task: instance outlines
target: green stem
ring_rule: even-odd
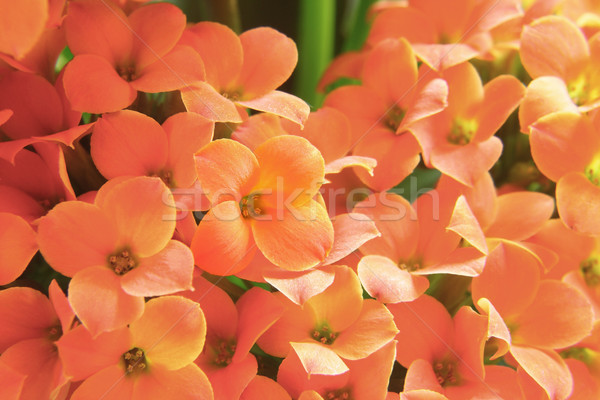
[[[300,4],[299,39],[298,43],[299,51],[299,60],[296,81],[296,94],[305,100],[314,108],[320,106],[323,100],[323,95],[316,93],[316,86],[322,74],[333,58],[334,50],[335,22],[335,0],[302,0]]]
[[[224,24],[231,28],[234,31],[239,34],[241,31],[241,21],[238,0],[209,0],[210,7],[213,20]]]

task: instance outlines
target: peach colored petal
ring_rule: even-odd
[[[363,214],[356,213],[340,214],[333,220],[334,236],[333,247],[323,263],[325,265],[329,265],[334,263],[349,255],[363,245],[375,238],[381,236],[381,234],[372,220]]]
[[[134,101],[137,95],[137,91],[131,87],[129,83],[120,77],[113,67],[107,60],[99,56],[90,54],[83,54],[75,57],[65,68],[64,79],[65,91],[73,109],[78,111],[98,114],[108,112],[118,111],[127,107]]]
[[[538,19],[528,26],[524,27],[521,37],[521,60],[529,75],[535,78],[542,76],[554,76],[566,79],[577,74],[589,59],[589,49],[585,37],[577,25],[565,17],[547,16]]]
[[[237,361],[248,354],[250,350],[260,336],[280,318],[284,311],[284,306],[270,293],[261,288],[254,287],[243,294],[237,301],[236,306],[239,315],[237,335],[237,342],[236,351],[233,357],[233,362]]]
[[[363,302],[360,282],[353,270],[345,266],[338,266],[335,271],[336,275],[334,281],[324,292],[312,297],[305,303],[304,308],[309,307],[314,314],[316,323],[327,323],[329,327],[335,332],[340,332],[352,325],[360,315]]]
[[[107,267],[90,267],[80,271],[74,275],[69,285],[68,298],[74,311],[84,326],[91,332],[94,337],[105,331],[111,331],[123,327],[137,319],[141,316],[144,310],[144,298],[131,296],[122,290],[119,276]]]
[[[209,84],[205,82],[194,82],[193,84],[181,90],[182,99],[187,111],[195,112],[201,115],[211,121],[218,122],[227,122],[238,123],[242,122],[242,118],[239,113],[234,103],[220,94]]]
[[[183,297],[177,296],[165,296],[150,300],[145,306],[144,314],[130,324],[130,329],[134,346],[143,349],[149,361],[169,370],[176,370],[184,367],[194,361],[200,353],[204,345],[206,333],[206,322],[199,304]]]
[[[305,343],[291,342],[290,344],[300,359],[305,370],[309,376],[313,374],[318,375],[338,375],[348,371],[348,367],[344,363],[342,359],[331,349],[319,343]]]
[[[77,272],[91,266],[102,266],[107,265],[107,258],[114,251],[118,239],[115,225],[104,214],[97,206],[81,202],[63,202],[54,207],[40,222],[38,229],[38,244],[45,259],[55,269],[65,275],[73,277]]]
[[[256,183],[260,172],[257,158],[250,150],[241,144],[232,140],[223,139],[214,141],[203,147],[196,155],[196,162],[198,177],[204,191],[214,205],[226,200],[234,200],[239,202],[243,196],[249,195],[252,188]]]
[[[565,83],[559,78],[551,76],[543,76],[532,81],[528,86],[526,90],[525,96],[519,108],[519,119],[522,133],[530,134],[530,126],[541,118],[549,114],[556,112],[566,112],[579,113],[577,107],[573,102],[570,97]]]
[[[164,399],[171,398],[185,400],[191,400],[200,399],[213,400],[213,393],[211,385],[205,373],[196,365],[192,363],[174,371],[165,368],[161,365],[156,365],[149,374],[141,374],[135,384],[132,400],[153,399]]]
[[[554,211],[554,202],[552,197],[541,193],[529,192],[514,192],[499,196],[496,200],[496,216],[494,222],[486,230],[486,237],[494,237],[517,241],[524,240],[530,237],[541,229],[545,222],[549,220]]]
[[[156,254],[167,245],[171,239],[176,225],[176,212],[173,198],[168,188],[159,178],[151,177],[136,177],[124,181],[108,189],[100,202],[96,198],[96,203],[112,221],[117,228],[119,235],[119,245],[128,247],[136,257],[146,257]]]
[[[299,305],[303,305],[310,298],[322,292],[333,283],[335,274],[332,270],[318,269],[303,271],[292,271],[282,270],[270,271],[264,274],[264,279],[282,293],[293,302]]]
[[[394,322],[393,316],[384,305],[372,299],[369,299],[364,301],[361,313],[356,321],[349,327],[340,334],[331,347],[337,354],[347,360],[356,360],[363,359],[371,355],[390,342],[396,335],[398,331]]]
[[[540,283],[539,289],[533,301],[514,321],[516,328],[512,333],[512,339],[514,343],[550,349],[563,348],[574,345],[591,333],[593,320],[593,311],[590,303],[580,291],[561,281],[545,280]]]
[[[195,264],[202,269],[210,273],[223,276],[235,274],[247,266],[256,252],[256,247],[248,221],[241,214],[239,204],[233,201],[226,201],[215,206],[204,216],[195,233],[190,247],[194,255]]]
[[[556,193],[557,208],[561,219],[569,228],[581,233],[588,234],[596,234],[600,233],[600,209],[596,206],[600,201],[600,187],[594,186],[582,173],[572,172],[565,175],[557,182]],[[574,197],[573,193],[578,193]]]
[[[37,251],[36,234],[27,222],[22,218],[16,215],[8,213],[0,213],[0,285],[5,285],[12,282],[21,275]]]
[[[140,259],[139,264],[132,270],[126,273],[121,279],[121,284],[124,291],[133,296],[141,296],[148,297],[165,295],[192,288],[192,279],[194,268],[194,261],[193,254],[187,246],[180,242],[172,239],[161,251],[149,257]]]
[[[358,274],[362,284],[369,295],[384,303],[394,303],[412,301],[416,299],[424,293],[429,286],[429,281],[424,277],[414,276],[406,271],[401,269],[389,258],[376,255],[369,255],[362,258],[358,265]]]
[[[242,67],[243,59],[243,50],[239,38],[231,29],[224,25],[214,22],[203,21],[187,29],[182,36],[180,43],[192,46],[204,60],[207,82],[211,85],[218,91],[222,91],[232,82],[236,79]]]
[[[72,396],[72,400],[85,400],[97,397],[99,393],[103,396],[103,400],[123,400],[132,398],[134,388],[135,380],[126,378],[125,372],[122,366],[118,365],[114,365],[106,368],[98,372],[87,379],[75,390]]]
[[[524,347],[513,345],[510,350],[512,355],[527,374],[531,376],[544,390],[551,399],[563,400],[569,397],[573,387],[573,382],[572,377],[567,365],[555,352],[548,350],[543,350],[531,347]]]
[[[135,111],[125,110],[114,113],[106,114],[98,120],[94,127],[94,131],[91,138],[91,154],[95,164],[100,172],[108,179],[123,175],[138,176],[157,174],[163,169],[168,157],[168,148],[167,135],[161,127],[154,119]]]
[[[291,400],[290,396],[281,385],[266,377],[258,375],[252,379],[242,394],[239,400],[263,400],[266,393],[268,395],[269,400]]]
[[[132,348],[131,336],[127,328],[123,328],[110,332],[105,332],[93,339],[91,333],[82,325],[80,325],[65,333],[56,343],[61,360],[66,373],[75,381],[86,379],[96,373],[107,367],[120,364],[122,355]]]
[[[302,126],[307,119],[310,112],[310,106],[298,97],[281,91],[272,91],[259,97],[241,101],[237,101],[237,104],[247,108],[273,114],[285,118]]]
[[[277,210],[261,216],[256,220],[252,221],[252,230],[256,244],[265,257],[274,264],[287,270],[298,271],[309,269],[324,261],[332,247],[334,236],[333,227],[326,211],[322,205],[311,199],[309,202],[297,208],[292,206]]]
[[[48,1],[42,0],[27,0],[16,4],[9,1],[2,1],[1,6],[3,10],[0,20],[0,52],[9,54],[18,59],[26,55],[36,42],[41,35],[48,19]]]
[[[246,31],[239,36],[243,51],[243,63],[236,84],[241,87],[244,99],[259,97],[277,88],[288,79],[297,63],[298,57],[296,46],[292,40],[283,34],[271,28],[265,27],[260,27]]]

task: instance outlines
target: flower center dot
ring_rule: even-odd
[[[108,258],[108,263],[110,268],[114,270],[117,275],[123,275],[137,266],[137,262],[129,250],[125,249],[124,250],[118,251],[112,254]]]
[[[147,369],[147,363],[144,351],[139,348],[135,347],[130,350],[126,352],[121,356],[124,362],[125,368],[127,374],[138,373],[143,371]]]
[[[243,197],[239,204],[242,216],[246,218],[259,216],[263,214],[263,210],[260,204],[260,196],[255,194],[254,195],[250,195]]]
[[[348,389],[337,389],[339,390],[335,390],[327,392],[323,398],[325,399],[323,400],[352,400],[352,398]]]
[[[212,348],[215,352],[215,357],[213,361],[217,366],[221,366],[223,367],[229,365],[232,361],[233,356],[236,350],[236,343],[233,341],[229,341],[221,340],[216,347]]]
[[[477,130],[478,126],[477,121],[472,119],[455,118],[453,121],[452,126],[449,133],[447,137],[447,141],[452,144],[462,146],[470,143]]]
[[[456,373],[456,367],[454,363],[447,361],[443,361],[441,362],[437,362],[433,365],[436,378],[438,382],[442,387],[453,386],[458,385],[458,377]]]
[[[339,333],[333,332],[327,324],[322,325],[317,327],[312,331],[311,336],[314,340],[319,342],[323,344],[329,345],[333,344],[338,337]]]

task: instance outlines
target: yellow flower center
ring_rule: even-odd
[[[329,345],[333,344],[338,337],[339,333],[333,332],[329,326],[325,323],[318,326],[312,331],[311,336],[314,340],[319,342],[323,344]]]
[[[449,133],[447,137],[447,141],[452,144],[457,145],[465,145],[471,142],[478,128],[478,124],[476,120],[472,119],[465,119],[458,117],[453,120],[452,126]]]
[[[567,90],[570,97],[575,104],[579,106],[592,102],[600,97],[600,87],[594,82],[596,71],[590,72],[587,71],[582,73],[576,78],[568,82]]]
[[[118,275],[123,275],[136,267],[138,263],[134,257],[128,249],[124,249],[111,254],[108,258],[108,263],[110,268]]]
[[[130,350],[126,352],[122,355],[122,359],[124,363],[125,370],[127,374],[139,373],[147,369],[148,367],[144,351],[139,348],[135,347]]]

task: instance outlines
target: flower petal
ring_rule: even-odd
[[[213,205],[217,204],[226,200],[233,200],[239,202],[243,196],[249,195],[252,187],[256,184],[260,172],[258,162],[254,154],[247,148],[241,144],[232,140],[223,139],[211,142],[200,150],[196,155],[196,162],[198,177],[203,189]]]
[[[368,299],[363,302],[361,313],[356,321],[347,329],[343,331],[331,346],[336,353],[345,359],[350,360],[358,360],[369,356],[394,339],[398,331],[394,322],[394,317],[384,305],[375,300]]]
[[[118,240],[116,226],[104,214],[98,207],[84,202],[73,201],[58,204],[41,220],[38,229],[38,243],[45,260],[55,269],[64,275],[72,277],[78,272],[90,266],[100,266],[107,265],[107,258],[115,249]]]
[[[65,91],[73,109],[78,111],[98,114],[108,112],[118,111],[127,107],[134,101],[137,95],[137,91],[131,87],[129,83],[120,77],[111,64],[100,56],[88,54],[77,55],[65,68],[64,79]]]
[[[216,205],[204,216],[195,233],[190,247],[194,255],[195,264],[202,269],[212,274],[224,276],[234,274],[243,269],[249,264],[256,251],[256,247],[249,224],[241,214],[239,204],[233,201],[226,201]]]
[[[582,173],[572,172],[565,175],[557,182],[556,193],[557,208],[561,219],[569,228],[581,233],[595,235],[600,233],[600,208],[597,207],[600,201],[600,187],[593,185]]]
[[[204,80],[205,76],[203,63],[201,58],[191,47],[185,46],[176,46],[174,49],[156,61],[150,64],[140,71],[138,77],[131,81],[131,86],[136,90],[149,93],[153,93],[173,91],[183,88],[200,81]]]
[[[90,267],[80,271],[74,275],[69,285],[68,296],[69,301],[78,318],[94,337],[105,331],[111,331],[125,326],[140,317],[144,310],[144,298],[131,296],[122,290],[119,276],[106,267]]]
[[[178,370],[193,362],[199,355],[204,345],[206,334],[206,322],[199,304],[182,296],[166,296],[153,299],[146,303],[144,313],[140,318],[130,324],[130,329],[133,340],[133,345],[144,350],[149,361],[169,370]]]
[[[171,240],[161,251],[147,258],[141,259],[139,265],[124,275],[121,280],[121,284],[124,291],[133,296],[141,296],[148,297],[165,295],[192,288],[192,279],[194,268],[194,262],[193,255],[189,248],[179,241]]]
[[[47,330],[58,322],[51,304],[48,299],[40,292],[30,288],[22,287],[13,287],[0,291],[0,352],[4,352],[7,348],[20,341],[29,339],[44,338],[47,334]]]
[[[198,53],[204,61],[206,73],[206,81],[218,91],[222,91],[231,83],[236,79],[241,69],[243,61],[243,50],[239,38],[230,28],[225,25],[214,22],[203,21],[187,29],[179,43],[192,46]]]
[[[135,62],[136,67],[143,68],[163,56],[173,48],[182,34],[186,24],[186,17],[180,8],[172,4],[164,3],[159,3],[135,9],[127,18],[131,27],[131,31],[135,32],[131,56]]]
[[[273,380],[263,376],[258,375],[252,379],[242,394],[239,400],[260,400],[264,399],[265,394],[269,394],[269,400],[291,400],[290,396],[283,387]]]
[[[384,303],[394,303],[412,301],[416,299],[424,293],[429,286],[429,281],[424,277],[412,275],[406,271],[401,269],[389,258],[376,255],[369,255],[362,258],[358,265],[358,274],[362,284],[370,296]]]
[[[576,344],[582,339],[590,334],[592,330],[593,314],[591,304],[580,291],[561,281],[547,280],[541,282],[535,298],[531,304],[513,321],[516,326],[512,333],[512,343],[532,345],[536,347],[553,349],[569,347]]]
[[[118,229],[119,235],[119,245],[130,247],[133,254],[139,257],[146,257],[156,254],[168,244],[174,232],[176,224],[176,209],[171,193],[164,183],[159,178],[143,177],[135,177],[115,185],[107,190],[100,203],[97,197],[96,202]]]
[[[28,223],[22,218],[16,215],[2,212],[0,215],[0,285],[5,285],[12,282],[21,275],[37,251],[36,234]]]
[[[322,292],[333,283],[335,275],[334,271],[321,269],[313,269],[305,271],[290,271],[278,269],[264,274],[264,279],[282,293],[295,304],[302,305],[310,298]]]
[[[243,63],[237,83],[243,90],[243,98],[252,98],[261,96],[277,88],[289,78],[298,60],[298,54],[294,41],[274,29],[267,27],[260,27],[246,31],[239,36],[243,50]]]
[[[72,400],[85,400],[98,397],[100,394],[103,400],[116,400],[131,399],[133,392],[135,380],[131,379],[126,379],[126,375],[122,365],[113,365],[102,370],[85,380],[75,391],[72,396]]]
[[[355,213],[337,215],[333,221],[334,235],[334,240],[332,249],[322,264],[329,265],[334,263],[349,255],[367,242],[381,235],[373,221],[363,214]]]
[[[273,192],[267,194],[280,193],[295,206],[302,206],[314,197],[324,179],[324,161],[320,151],[306,139],[290,135],[285,135],[269,139],[256,148],[254,152],[260,166],[260,178],[254,190],[269,190]]]
[[[252,230],[256,244],[265,257],[274,264],[287,270],[298,271],[309,269],[319,264],[325,259],[332,247],[334,235],[332,224],[325,208],[315,201],[311,200],[300,207],[289,206],[262,216],[260,220],[252,221]]]
[[[298,124],[302,126],[308,118],[310,112],[310,108],[308,104],[298,97],[281,91],[274,90],[259,97],[235,102],[244,107],[280,116]]]
[[[280,318],[284,311],[284,307],[271,293],[264,290],[262,288],[254,287],[243,294],[238,300],[236,304],[239,317],[237,335],[237,344],[235,353],[233,357],[233,363],[246,356],[259,337]]]
[[[10,1],[5,0],[0,4],[3,11],[0,20],[0,52],[9,54],[19,59],[26,55],[35,44],[43,32],[48,18],[48,2],[43,0],[29,0],[17,3],[16,4]]]
[[[568,367],[558,354],[552,351],[538,349],[531,347],[524,347],[512,345],[511,350],[512,355],[527,374],[531,376],[544,390],[550,399],[564,400],[570,395],[573,387],[573,382],[571,374]]]
[[[140,176],[158,174],[164,167],[167,161],[168,151],[167,135],[161,127],[154,119],[135,111],[125,110],[114,113],[106,114],[98,120],[94,127],[94,131],[91,137],[91,154],[95,164],[100,172],[108,179],[123,175]]]
[[[530,126],[544,116],[556,112],[567,112],[578,113],[577,107],[570,98],[565,82],[559,78],[551,76],[543,76],[532,81],[528,86],[523,100],[519,108],[519,119],[522,132],[528,134],[530,131]]]
[[[290,344],[300,359],[305,370],[309,376],[313,374],[318,375],[338,375],[348,371],[348,367],[344,363],[342,359],[331,349],[318,343],[303,343],[291,342]]]
[[[205,82],[195,82],[191,85],[181,89],[181,97],[187,111],[195,112],[211,121],[218,122],[228,122],[239,123],[243,121],[234,103],[220,94],[209,84]]]

